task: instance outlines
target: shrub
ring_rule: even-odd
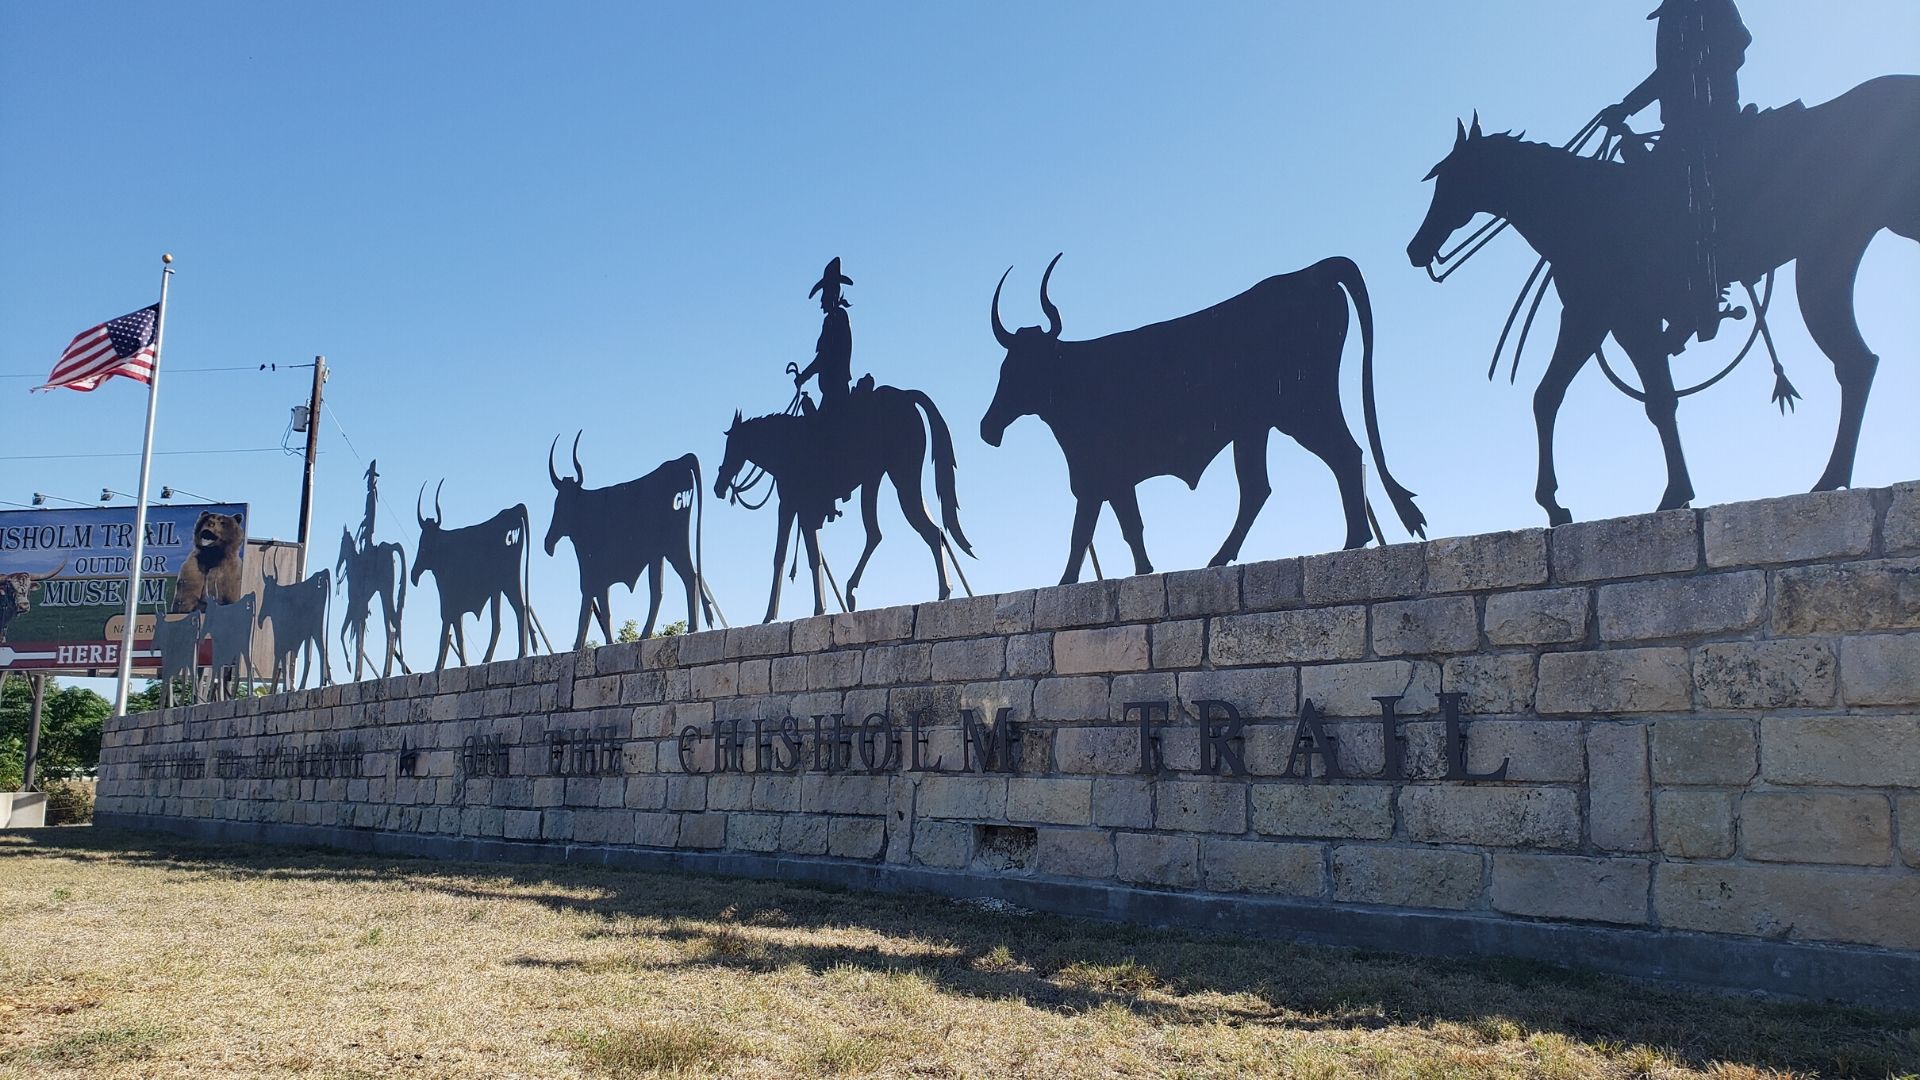
[[[47,798],[46,821],[47,825],[90,824],[93,818],[96,784],[93,780],[51,780],[43,785]]]

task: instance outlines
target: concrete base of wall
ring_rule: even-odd
[[[0,792],[0,828],[41,828],[45,826],[47,796],[42,792],[21,791],[17,792]]]
[[[1547,922],[1523,922],[1458,914],[1309,904],[1260,896],[1172,892],[1100,883],[1024,877],[983,877],[960,871],[807,857],[496,840],[298,825],[99,813],[98,825],[167,833],[212,841],[318,846],[372,854],[490,862],[598,864],[616,869],[702,873],[887,892],[995,898],[1040,911],[1177,929],[1211,931],[1316,944],[1442,957],[1504,956],[1587,970],[1741,992],[1844,1002],[1882,1009],[1920,1010],[1920,958],[1865,949]]]

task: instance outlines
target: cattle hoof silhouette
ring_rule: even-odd
[[[1553,507],[1548,510],[1550,526],[1556,527],[1569,524],[1573,521],[1572,512],[1562,507]]]

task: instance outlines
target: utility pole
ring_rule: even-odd
[[[327,377],[327,366],[324,356],[316,356],[308,415],[307,432],[298,533],[299,554],[296,581],[305,581],[313,502],[313,485],[323,402],[323,387]]]

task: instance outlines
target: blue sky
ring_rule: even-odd
[[[1448,149],[1457,115],[1559,142],[1651,69],[1646,3],[1463,3],[782,5],[122,4],[0,5],[0,376],[41,375],[77,330],[151,301],[163,249],[177,256],[165,365],[174,369],[330,360],[329,400],[353,446],[327,426],[315,509],[323,551],[361,511],[360,457],[379,457],[389,507],[381,532],[411,545],[413,491],[445,476],[448,520],[468,522],[524,500],[542,533],[551,501],[542,458],[553,435],[581,428],[590,485],[625,479],[690,450],[714,468],[731,411],[778,412],[792,391],[782,367],[809,357],[820,314],[805,292],[832,255],[853,279],[854,370],[931,393],[959,438],[961,516],[981,558],[966,568],[978,592],[1049,584],[1060,576],[1071,509],[1062,457],[1038,419],[1021,420],[997,450],[976,437],[1001,359],[986,322],[993,283],[1009,265],[1008,322],[1038,323],[1037,279],[1048,258],[1065,251],[1053,285],[1069,337],[1092,337],[1194,310],[1334,253],[1354,257],[1365,271],[1378,315],[1378,397],[1388,459],[1441,536],[1535,525],[1530,391],[1551,340],[1551,301],[1516,387],[1482,378],[1499,324],[1533,257],[1511,236],[1445,286],[1432,285],[1402,254],[1429,198],[1420,177]],[[1787,272],[1773,322],[1784,360],[1806,401],[1785,419],[1767,405],[1771,373],[1757,360],[1680,411],[1699,505],[1806,489],[1825,465],[1838,404],[1829,365],[1801,328]],[[1751,0],[1741,6],[1755,38],[1741,88],[1752,102],[1823,101],[1874,75],[1920,70],[1920,6],[1901,0],[1828,4]],[[29,397],[30,378],[0,378],[0,499],[24,503],[35,489],[83,499],[136,484],[135,457],[19,457],[137,452],[144,398],[137,385]],[[1855,481],[1875,486],[1920,475],[1920,247],[1883,232],[1860,276],[1861,327],[1883,359]],[[1575,384],[1559,433],[1562,499],[1580,519],[1651,510],[1664,486],[1657,440],[1641,411],[1590,369]],[[159,450],[277,447],[306,373],[162,374]],[[1243,550],[1248,559],[1331,550],[1343,539],[1334,481],[1317,460],[1276,435],[1269,450],[1276,491]],[[294,535],[300,462],[279,452],[158,458],[153,481],[253,505],[255,535]],[[1203,564],[1232,521],[1236,489],[1224,455],[1193,492],[1169,478],[1142,487],[1149,549],[1162,570]],[[709,504],[705,546],[712,585],[735,623],[759,616],[771,573],[772,513]],[[931,597],[930,566],[888,499],[864,607]],[[572,560],[535,558],[534,603],[557,638],[571,637]],[[859,552],[859,527],[844,519],[827,530],[828,557],[843,575]],[[1716,369],[1739,333],[1676,361],[1682,380]],[[409,653],[431,655],[431,595],[409,620]],[[1096,540],[1108,568],[1128,564],[1110,515]],[[1360,433],[1357,347],[1345,366],[1349,422]],[[616,592],[616,616],[639,617],[644,601]],[[784,614],[806,614],[811,598],[789,587]],[[90,41],[116,59],[79,65]]]

